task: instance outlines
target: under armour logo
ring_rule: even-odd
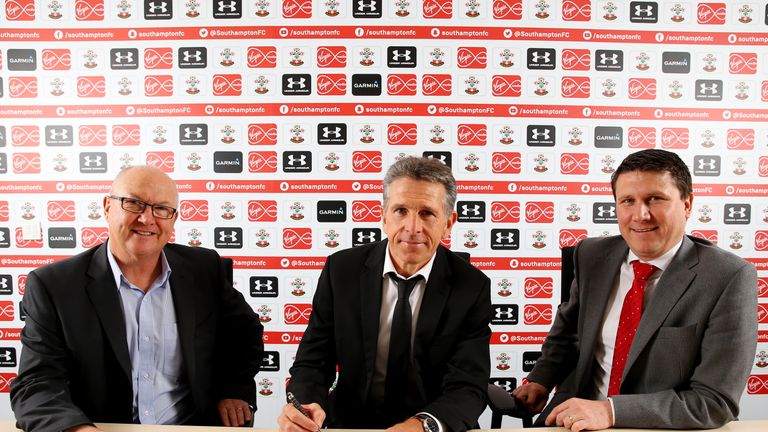
[[[340,138],[341,134],[341,127],[336,127],[332,130],[328,127],[323,127],[322,130],[322,134],[324,138],[329,138],[332,134],[334,138]]]
[[[236,231],[231,231],[229,234],[223,231],[219,233],[219,241],[223,242],[228,240],[232,242],[237,242],[238,240]]]
[[[236,1],[232,0],[228,3],[224,1],[218,1],[218,12],[224,12],[225,10],[230,11],[230,12],[235,10],[236,5]]]
[[[506,234],[506,235],[500,232],[496,232],[496,243],[501,243],[505,242],[509,244],[515,243],[514,242],[514,234],[512,233]]]
[[[50,129],[49,132],[49,139],[52,140],[60,139],[61,140],[66,140],[69,138],[68,135],[68,130],[66,129]]]
[[[701,94],[716,94],[718,90],[718,86],[719,87],[717,83],[713,83],[710,85],[701,82],[699,92]]]
[[[698,160],[698,165],[699,169],[704,169],[706,168],[711,169],[715,169],[716,167],[716,159],[712,158],[708,160],[702,159]]]
[[[651,5],[647,5],[643,6],[639,5],[635,5],[635,15],[638,16],[643,15],[647,16],[651,16],[652,14],[653,6]]]
[[[186,62],[194,61],[198,62],[202,60],[202,51],[198,50],[194,51],[185,51],[183,54],[183,60]]]
[[[114,60],[116,63],[133,62],[133,52],[129,51],[124,53],[119,51],[115,51],[117,52],[114,52]]]
[[[157,3],[155,2],[151,2],[148,4],[149,8],[149,12],[152,13],[166,13],[167,11],[167,3],[165,2],[161,2]]]
[[[302,89],[306,87],[305,80],[303,77],[296,80],[292,77],[287,77],[287,82],[288,88],[294,89],[296,85],[297,86]]]
[[[428,158],[430,159],[434,159],[438,160],[444,164],[446,163],[447,157],[444,155],[434,156],[436,155],[429,155]]]
[[[203,129],[200,127],[198,127],[194,129],[190,127],[186,127],[185,129],[184,127],[184,137],[188,139],[193,137],[194,135],[194,138],[201,138]]]
[[[502,316],[506,318],[512,318],[513,316],[513,311],[509,308],[505,308],[497,307],[495,310],[495,317],[498,318],[502,318]]]
[[[737,207],[732,207],[728,209],[730,219],[731,218],[733,218],[737,216],[741,218],[747,217],[746,216],[746,210],[748,210],[744,207],[736,208]]]
[[[357,4],[358,4],[358,10],[362,11],[363,10],[367,9],[373,12],[377,10],[375,2],[372,1],[368,2],[365,0],[359,0]]]
[[[598,206],[597,208],[599,217],[615,217],[616,213],[615,212],[615,208],[616,207],[612,206],[606,208],[603,206]]]
[[[288,154],[288,164],[292,166],[293,166],[297,163],[298,163],[302,166],[306,164],[306,156],[307,155],[303,154],[298,157],[292,154]]]
[[[462,214],[465,215],[469,215],[470,213],[475,216],[479,215],[480,211],[480,206],[479,204],[475,204],[475,205],[471,207],[468,205],[464,204],[463,206],[462,204]]]
[[[273,366],[275,363],[275,356],[272,354],[267,354],[269,355],[265,355],[263,359],[263,364],[270,365],[268,366]]]
[[[272,285],[273,280],[269,280],[265,282],[264,282],[260,280],[256,280],[254,283],[254,289],[258,291],[272,291],[273,289],[273,283]]]
[[[510,382],[508,381],[494,381],[492,384],[505,390],[510,393],[513,389]]]
[[[550,52],[545,52],[542,54],[539,53],[539,51],[535,51],[531,53],[532,57],[532,61],[536,62],[538,63],[544,61],[542,62],[549,63],[550,61]]]
[[[102,156],[95,156],[93,157],[88,155],[84,155],[83,158],[84,165],[88,167],[93,166],[101,166],[102,164]]]
[[[375,241],[375,232],[363,233],[365,232],[358,232],[357,235],[357,240],[359,243],[366,242],[370,243]]]
[[[0,354],[0,359],[4,360],[5,361],[11,361],[12,359],[11,351],[7,350]]]
[[[541,131],[535,128],[531,130],[531,137],[538,140],[540,139],[549,140],[550,138],[550,131],[549,129],[545,129]]]
[[[402,53],[398,50],[394,50],[392,53],[392,59],[396,61],[410,61],[411,59],[411,55],[410,51],[406,51]]]
[[[5,289],[9,288],[8,287],[8,282],[6,278],[4,276],[1,280],[0,278],[0,288]]]
[[[600,58],[601,63],[604,64],[608,64],[609,62],[614,65],[618,63],[618,53],[614,53],[610,56],[606,55],[605,53],[601,53]]]
[[[0,231],[0,243],[3,242],[7,241],[6,240],[5,236],[5,232],[4,231]]]

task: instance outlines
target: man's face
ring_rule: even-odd
[[[110,248],[113,253],[120,261],[127,262],[143,259],[156,259],[170,238],[174,224],[178,216],[178,212],[170,219],[161,219],[153,216],[151,207],[147,206],[143,212],[139,214],[130,212],[122,209],[120,200],[112,199],[105,197],[104,202],[105,217],[108,223]],[[177,208],[178,198],[175,185],[172,181],[158,170],[139,168],[135,168],[125,173],[113,183],[111,195],[134,198],[150,204],[158,204]]]
[[[668,172],[632,171],[618,175],[615,193],[616,198],[618,223],[621,234],[633,252],[644,261],[655,259],[670,250],[684,235],[686,222],[691,213],[693,196],[682,199],[673,179]]]
[[[407,178],[400,178],[391,183],[388,190],[387,205],[384,210],[383,228],[390,242],[389,247],[392,259],[399,273],[406,277],[412,275],[428,262],[443,238],[449,235],[457,216],[455,210],[450,216],[446,216],[444,202],[446,193],[442,184]]]

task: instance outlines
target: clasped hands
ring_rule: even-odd
[[[569,429],[573,432],[579,432],[585,430],[597,430],[611,428],[614,422],[610,402],[606,400],[595,401],[577,398],[570,398],[553,409],[544,421],[547,426],[557,425]],[[529,382],[513,390],[513,396],[526,407],[528,411],[535,414],[542,411],[548,401],[549,390],[542,385],[534,382]]]

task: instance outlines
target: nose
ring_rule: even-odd
[[[408,216],[405,221],[405,230],[411,233],[420,233],[422,229],[422,222],[420,216],[415,212],[411,212]]]
[[[639,203],[636,207],[634,213],[633,211],[633,216],[634,220],[638,221],[642,221],[650,219],[650,210],[648,205],[644,203]]]
[[[143,224],[149,224],[155,221],[154,220],[153,210],[151,206],[147,205],[142,213],[139,214],[138,221],[142,223]]]

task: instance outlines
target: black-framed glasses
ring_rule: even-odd
[[[121,203],[121,208],[129,212],[140,214],[144,212],[147,206],[151,207],[153,216],[162,219],[172,219],[177,210],[175,208],[163,205],[151,204],[135,198],[108,195],[109,199],[119,200]]]

